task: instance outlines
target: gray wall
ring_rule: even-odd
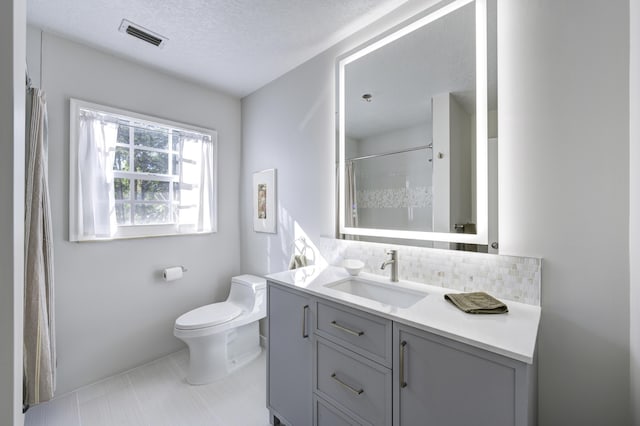
[[[241,129],[240,100],[173,77],[44,32],[42,40],[42,87],[47,93],[49,120],[49,172],[54,232],[58,361],[58,395],[111,374],[128,369],[179,349],[183,344],[172,335],[173,322],[178,316],[192,308],[226,298],[231,276],[240,273],[239,217],[239,201],[238,197]],[[91,243],[72,243],[68,241],[69,97],[108,105],[217,130],[219,146],[218,233],[209,235],[164,237]],[[166,283],[160,279],[161,268],[182,264],[189,269],[182,280]]]
[[[506,254],[544,257],[542,319],[539,343],[539,424],[629,424],[629,215],[628,2],[508,0],[499,2],[500,156],[500,221],[501,251]],[[261,274],[286,268],[295,223],[313,239],[333,232],[334,184],[334,59],[370,36],[384,30],[394,18],[390,17],[318,56],[243,100],[242,269]],[[257,234],[251,230],[251,172],[271,167],[278,168],[279,227],[277,235]]]
[[[31,25],[27,25],[26,30],[26,44],[27,53],[26,60],[28,72],[34,87],[41,87],[41,42],[42,34],[41,30]]]
[[[334,236],[335,135],[335,107],[334,86],[335,58],[414,14],[432,1],[419,1],[404,5],[378,21],[378,25],[362,30],[336,46],[311,59],[299,67],[243,99],[242,104],[243,125],[242,186],[241,210],[242,266],[246,272],[261,274],[280,271],[288,267],[292,241],[305,233],[312,242],[322,235]],[[276,235],[255,233],[252,228],[252,173],[269,168],[277,168],[278,230]]]
[[[629,5],[627,1],[603,2],[593,0],[535,1],[518,0],[502,2],[499,26],[500,121],[500,248],[502,253],[544,257],[542,280],[542,318],[539,339],[539,420],[541,425],[554,424],[629,425],[629,124],[629,55]]]
[[[25,2],[14,0],[0,2],[0,77],[0,149],[0,263],[0,425],[22,426],[24,418],[21,411],[22,401],[22,386],[23,296],[24,266],[23,250],[24,236],[24,137],[25,85],[24,73],[26,10]]]
[[[631,393],[633,424],[640,425],[640,372],[640,260],[640,224],[638,220],[640,216],[640,121],[637,117],[640,117],[640,0],[630,0],[630,10],[630,99],[630,212],[629,217],[635,220],[630,221],[629,237],[630,241],[630,272],[631,276],[630,287],[630,333]]]
[[[242,104],[243,126],[243,152],[242,163],[243,175],[241,212],[242,216],[242,265],[245,272],[262,274],[279,271],[287,268],[289,262],[290,246],[294,239],[296,225],[313,239],[322,234],[330,235],[333,231],[333,194],[334,154],[332,57],[326,54],[322,54],[290,73],[244,99]],[[277,197],[278,201],[277,234],[255,233],[252,228],[252,173],[268,168],[277,168]]]

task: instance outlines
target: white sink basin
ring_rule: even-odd
[[[395,284],[387,284],[355,277],[349,279],[325,285],[325,287],[347,293],[356,296],[372,300],[388,305],[395,306],[401,308],[408,308],[420,300],[427,296],[427,293],[401,287]]]

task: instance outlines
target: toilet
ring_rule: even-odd
[[[187,382],[196,385],[209,383],[224,377],[258,357],[261,351],[258,321],[266,316],[266,279],[251,275],[240,275],[232,278],[230,292],[226,301],[207,305],[192,310],[180,316],[174,323],[174,335],[186,343],[189,350],[189,363],[187,377]]]

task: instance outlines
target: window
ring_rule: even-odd
[[[216,232],[216,181],[217,133],[213,131],[72,99],[71,103],[70,192],[70,241],[81,241]]]

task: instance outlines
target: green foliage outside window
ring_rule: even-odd
[[[175,192],[172,201],[170,193],[171,182],[179,173],[180,159],[178,153],[180,141],[180,136],[177,131],[172,135],[171,152],[169,147],[170,133],[164,129],[160,130],[152,128],[134,127],[126,122],[119,122],[117,141],[113,170],[119,172],[132,172],[138,175],[138,179],[114,178],[114,191],[116,203],[116,216],[118,225],[160,224],[172,223],[175,219],[171,214],[171,203],[179,200],[179,196]],[[168,180],[159,180],[146,174],[165,176]],[[179,188],[179,184],[174,181],[173,186],[174,191]]]

